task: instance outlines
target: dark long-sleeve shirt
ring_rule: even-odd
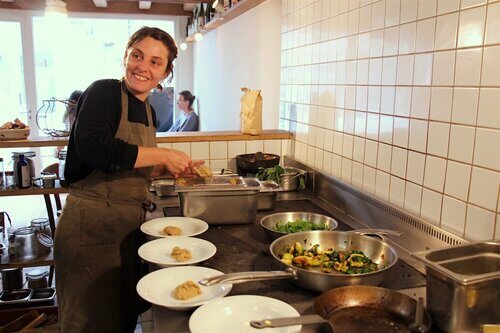
[[[73,183],[88,176],[93,170],[100,170],[107,173],[112,173],[123,170],[132,170],[135,163],[138,151],[138,146],[127,143],[120,139],[115,138],[121,118],[121,89],[119,80],[108,79],[97,81],[91,84],[85,91],[78,102],[76,120],[71,132],[65,166],[65,180],[69,183]],[[153,114],[153,124],[148,124],[145,102],[141,101],[128,92],[128,121],[155,126],[156,122],[154,111]]]

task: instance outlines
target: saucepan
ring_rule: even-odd
[[[338,333],[386,333],[427,332],[431,325],[431,319],[429,313],[423,308],[423,298],[418,302],[412,298],[399,292],[389,289],[371,286],[346,286],[329,290],[316,297],[314,301],[314,309],[315,315],[310,315],[298,317],[278,318],[250,321],[250,325],[255,328],[280,327],[302,324],[320,324],[327,327],[326,331]]]
[[[274,259],[285,269],[281,271],[268,271],[233,273],[210,277],[199,281],[200,284],[208,286],[217,283],[240,283],[259,280],[291,279],[294,284],[313,291],[324,292],[335,287],[351,285],[380,285],[398,260],[398,255],[394,248],[380,238],[372,237],[354,232],[330,231],[307,231],[282,236],[270,244],[270,252]],[[341,251],[361,250],[368,257],[377,264],[377,270],[368,273],[356,274],[346,274],[335,272],[325,273],[318,269],[309,269],[299,268],[281,261],[280,255],[297,242],[307,249],[318,243],[322,250],[330,249]],[[366,231],[367,235],[373,232]]]

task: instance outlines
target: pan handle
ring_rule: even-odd
[[[254,328],[260,329],[265,328],[273,328],[300,325],[321,324],[326,323],[330,324],[331,323],[318,315],[303,315],[305,316],[293,317],[283,317],[267,319],[255,321],[250,321],[250,326]]]
[[[272,271],[250,272],[242,272],[226,274],[219,275],[202,279],[198,283],[204,286],[208,286],[219,283],[230,283],[235,284],[253,281],[265,280],[284,279],[297,279],[297,272],[291,268],[281,271]]]

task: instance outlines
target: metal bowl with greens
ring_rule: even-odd
[[[273,240],[290,233],[315,230],[333,230],[337,228],[338,222],[331,217],[320,214],[305,212],[284,212],[282,213],[277,213],[268,215],[261,219],[260,223],[269,238]]]

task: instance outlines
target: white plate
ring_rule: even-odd
[[[23,129],[0,129],[0,140],[21,140],[25,139],[29,136],[30,132],[30,129],[31,128],[27,127]]]
[[[280,317],[295,317],[300,315],[295,308],[285,302],[269,297],[250,295],[237,295],[215,300],[208,303],[195,310],[191,316],[189,322],[189,328],[192,333],[205,333],[236,332],[240,333],[251,332],[295,333],[301,331],[301,325],[278,328],[273,328],[257,329],[250,326],[250,321],[268,319]]]
[[[206,222],[199,219],[187,217],[163,217],[150,220],[142,224],[140,228],[142,232],[146,234],[157,238],[162,237],[173,237],[165,234],[162,230],[167,226],[173,226],[177,227],[181,229],[181,236],[193,236],[198,235],[204,232],[208,229],[208,225]]]
[[[210,242],[202,239],[190,237],[169,237],[167,238],[161,238],[153,240],[144,244],[139,248],[138,253],[141,258],[149,262],[156,264],[161,267],[165,267],[187,265],[192,265],[207,260],[216,254],[216,246]],[[192,257],[189,261],[180,262],[170,256],[172,249],[177,246],[183,249],[187,249],[192,253]]]
[[[140,296],[148,302],[174,310],[187,310],[201,305],[211,300],[222,297],[228,294],[232,287],[232,284],[218,284],[207,287],[200,285],[202,294],[184,301],[175,299],[172,294],[175,288],[179,285],[189,280],[196,282],[202,279],[222,274],[224,274],[217,270],[205,267],[193,266],[176,267],[164,268],[148,274],[141,279],[137,285],[137,291]]]

